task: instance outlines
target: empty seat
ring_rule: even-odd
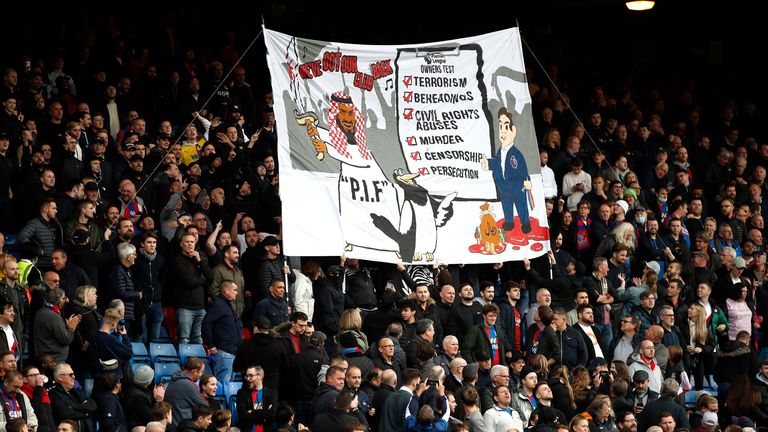
[[[132,342],[132,356],[131,363],[132,365],[136,363],[151,364],[151,358],[148,352],[146,347],[143,343],[139,342]]]
[[[176,363],[180,365],[181,361],[173,344],[167,343],[154,343],[150,343],[149,354],[153,364],[162,363]]]
[[[183,365],[188,357],[197,357],[205,361],[209,360],[208,359],[208,355],[204,346],[200,344],[179,344],[179,356]]]
[[[170,380],[172,375],[176,372],[181,370],[179,363],[166,363],[162,362],[156,364],[154,369],[155,371],[155,383],[164,383]]]
[[[241,387],[242,389],[243,383],[241,382],[230,382],[225,384],[226,386],[224,389],[225,395],[229,398],[236,396],[237,392]]]

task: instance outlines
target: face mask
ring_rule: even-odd
[[[635,219],[636,223],[640,224],[644,224],[645,223],[647,218],[645,217],[636,217]]]

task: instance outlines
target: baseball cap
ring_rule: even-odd
[[[701,420],[701,424],[704,426],[712,427],[718,425],[718,418],[716,413],[707,411],[709,412],[704,413]]]
[[[169,140],[172,138],[170,134],[166,133],[159,133],[157,137],[157,139],[165,139]]]
[[[10,138],[8,134],[4,132],[0,132],[0,140],[9,140]]]
[[[321,345],[320,344],[324,343],[327,338],[327,336],[321,331],[315,331],[309,339],[311,343],[317,346]]]
[[[267,246],[272,246],[280,244],[276,237],[272,236],[267,236],[261,243],[262,245]]]
[[[589,371],[593,371],[598,367],[600,366],[607,365],[607,363],[605,359],[601,357],[597,357],[590,362],[588,367]]]
[[[342,269],[340,266],[336,265],[330,265],[327,270],[327,274],[338,273],[339,273],[343,270]]]
[[[98,191],[99,189],[98,184],[94,181],[89,181],[91,182],[87,182],[84,186],[84,190],[87,191]]]
[[[743,269],[746,267],[746,263],[745,261],[742,257],[738,257],[738,256],[734,258],[733,263],[736,268]]]
[[[654,271],[657,275],[661,272],[661,268],[659,263],[656,261],[649,261],[644,265],[648,268]]]
[[[129,160],[130,162],[139,161],[143,161],[143,160],[142,156],[138,154],[135,154],[131,156]]]

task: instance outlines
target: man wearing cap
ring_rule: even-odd
[[[698,250],[692,253],[693,271],[693,275],[689,284],[694,287],[703,282],[713,285],[717,282],[717,277],[713,271],[708,268],[710,257],[706,250]],[[698,235],[696,241],[699,242]]]
[[[537,374],[533,368],[529,366],[525,366],[520,373],[520,386],[513,392],[510,407],[516,411],[524,423],[527,424],[532,412],[537,407],[537,402],[535,398],[534,391],[538,382],[538,378]]]
[[[252,338],[239,346],[234,360],[233,367],[233,371],[244,371],[247,366],[255,364],[262,366],[265,370],[264,385],[269,388],[277,391],[281,383],[280,374],[288,372],[289,358],[284,346],[277,338],[273,337],[270,333],[272,326],[268,318],[261,316],[255,319],[253,334]],[[286,379],[286,384],[289,384],[290,379]]]
[[[268,296],[270,285],[273,279],[279,279],[284,280],[287,274],[289,283],[295,283],[295,276],[287,264],[284,257],[281,253],[281,247],[277,238],[271,235],[264,238],[260,244],[263,248],[265,252],[264,256],[258,267],[257,274],[259,291],[253,293],[254,298],[251,300],[255,303]]]
[[[129,427],[143,426],[153,420],[152,415],[152,408],[155,403],[163,400],[165,392],[164,386],[159,385],[150,390],[149,386],[153,383],[154,377],[154,370],[148,365],[142,365],[137,368],[133,374],[133,381],[123,387],[123,394],[125,398],[124,410]]]
[[[649,389],[650,377],[647,371],[643,370],[636,370],[632,376],[632,387],[628,391],[626,397],[633,405],[633,412],[637,415],[643,412],[645,406],[650,402],[659,399],[659,393]]]

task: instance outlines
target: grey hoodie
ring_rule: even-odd
[[[171,380],[166,387],[165,397],[164,400],[172,405],[173,411],[173,423],[179,425],[181,421],[192,417],[192,407],[197,404],[208,406],[208,403],[202,396],[194,382],[182,371],[177,371],[172,375]]]

